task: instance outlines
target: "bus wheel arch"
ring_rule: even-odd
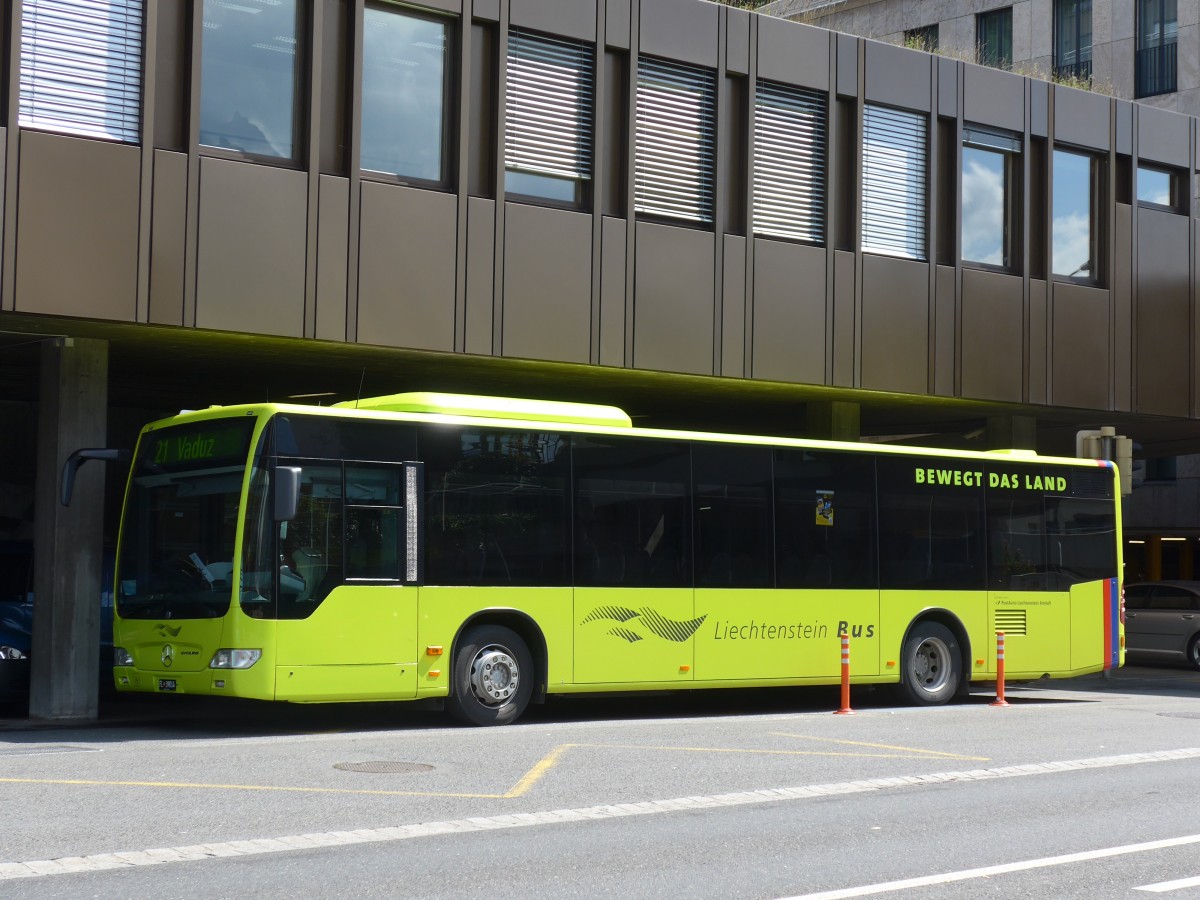
[[[451,685],[447,704],[453,715],[463,723],[475,725],[496,725],[509,724],[520,716],[533,698],[545,697],[546,645],[540,629],[527,617],[515,612],[485,611],[464,623],[454,641],[450,662]]]
[[[900,651],[900,691],[905,700],[916,705],[941,705],[956,696],[964,696],[968,693],[970,676],[969,662],[971,651],[969,637],[959,618],[945,610],[928,610],[913,620],[902,639]]]

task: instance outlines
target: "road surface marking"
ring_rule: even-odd
[[[1191,887],[1195,887],[1200,886],[1200,876],[1196,876],[1137,887],[1134,890],[1149,892],[1164,893]]]
[[[940,885],[1012,873],[1176,847],[1200,843],[1200,834],[1192,835],[1036,859],[900,880],[858,887],[794,896],[786,900],[840,900],[904,890],[920,887]],[[1200,883],[1200,879],[1193,879],[1193,883]]]
[[[881,758],[902,758],[914,757],[923,758],[927,757],[957,759],[975,761],[990,761],[989,757],[970,756],[926,749],[884,744],[824,738],[785,732],[772,732],[773,735],[792,738],[850,746],[900,751],[899,757],[894,754],[885,755]],[[860,755],[858,754],[844,754],[848,755]]]
[[[917,775],[877,778],[835,783],[565,809],[459,819],[380,828],[304,834],[254,840],[246,840],[42,860],[0,863],[0,881],[210,859],[402,840],[432,836],[711,809],[872,792],[894,788],[981,781],[1200,758],[1200,747],[1174,750]],[[1200,835],[1133,846],[1138,848],[1165,847],[1200,842]],[[860,896],[899,888],[875,886],[857,889],[860,893],[837,893],[814,895],[809,898]],[[1065,861],[1098,857],[1137,850],[1118,848],[1053,859]],[[1015,871],[1032,864],[1011,864],[1017,868],[1003,866],[979,870],[961,877],[981,877],[985,874]],[[48,783],[36,780],[0,779],[7,782]],[[951,881],[954,876],[931,876]]]

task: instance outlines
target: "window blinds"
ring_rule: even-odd
[[[867,105],[864,110],[862,193],[862,249],[867,252],[923,260],[927,255],[926,225],[927,171],[927,119],[923,114]]]
[[[143,0],[24,0],[21,28],[21,53],[19,107],[19,122],[21,126],[129,142],[139,141],[143,15]]]
[[[706,223],[712,222],[715,172],[715,75],[712,71],[641,57],[638,62],[636,117],[635,206],[636,212]]]
[[[592,167],[592,129],[594,98],[594,68],[591,49],[587,45],[543,37],[514,30],[509,35],[505,133],[505,165],[506,169],[574,180],[590,179]]]
[[[754,233],[819,243],[824,241],[827,115],[825,97],[817,92],[759,81],[755,104],[754,195]]]

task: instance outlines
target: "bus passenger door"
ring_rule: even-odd
[[[411,464],[321,463],[295,461],[302,468],[300,500],[294,519],[279,523],[279,550],[277,698],[297,700],[407,699],[416,695],[416,633],[420,551],[407,539],[420,499],[420,466]],[[410,563],[409,550],[417,554]]]

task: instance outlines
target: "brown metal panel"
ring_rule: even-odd
[[[826,264],[825,249],[756,238],[754,260],[754,295],[753,350],[750,373],[755,378],[797,383],[824,384],[826,365]]]
[[[796,23],[768,21],[759,28],[758,45],[758,73],[760,78],[824,90],[828,90],[830,44],[828,31]]]
[[[629,224],[623,219],[604,217],[602,221],[602,236],[600,306],[600,365],[624,366],[626,287],[626,231]]]
[[[934,392],[941,396],[953,396],[955,392],[955,351],[957,324],[955,312],[956,304],[955,267],[950,266],[936,266],[935,278],[934,377]]]
[[[966,398],[1018,402],[1022,401],[1023,379],[1020,363],[1023,357],[1023,284],[1022,277],[965,268],[962,273],[961,326],[961,395]]]
[[[1025,119],[1025,79],[1021,76],[984,66],[966,65],[964,69],[963,93],[964,97],[964,120],[974,123],[1007,129],[1016,132],[1023,132]]]
[[[1138,155],[1140,159],[1181,167],[1189,165],[1191,117],[1142,104],[1139,109],[1138,120]]]
[[[1030,133],[1035,136],[1044,138],[1049,136],[1049,84],[1038,79],[1029,79],[1030,93]]]
[[[183,325],[183,295],[187,205],[186,200],[187,170],[187,157],[183,154],[158,150],[154,153],[151,225],[150,272],[148,322],[158,324]]]
[[[1110,384],[1108,290],[1059,282],[1051,284],[1051,367],[1050,402],[1055,405],[1100,410],[1107,409]]]
[[[636,226],[634,329],[634,365],[638,368],[713,375],[714,235],[708,232],[649,223],[639,222]]]
[[[494,327],[496,237],[495,201],[473,197],[468,199],[467,216],[466,301],[465,352],[483,355],[492,355]]]
[[[316,314],[315,335],[318,339],[346,341],[346,324],[350,188],[348,179],[323,175],[319,178],[317,253]]]
[[[938,70],[938,115],[945,117],[957,117],[958,111],[958,79],[959,63],[952,59],[938,57],[936,61]]]
[[[303,335],[304,316],[307,203],[307,176],[304,172],[205,157],[201,160],[196,302],[196,326],[201,327],[290,336]]]
[[[1054,140],[1096,150],[1108,150],[1110,145],[1110,113],[1111,101],[1108,97],[1084,91],[1054,86]]]
[[[858,80],[858,55],[862,41],[853,36],[839,33],[836,37],[837,44],[836,49],[837,56],[836,65],[836,90],[839,95],[851,97],[857,97],[859,91]]]
[[[847,387],[854,386],[855,364],[855,316],[856,270],[854,252],[834,251],[833,316],[833,385]]]
[[[605,37],[607,46],[620,49],[630,49],[630,0],[602,0],[606,5],[606,20]]]
[[[1117,203],[1115,219],[1115,247],[1113,297],[1115,320],[1114,384],[1115,388],[1115,405],[1118,410],[1128,411],[1132,410],[1133,356],[1132,343],[1134,333],[1132,285],[1132,210],[1130,206]]]
[[[25,131],[21,135],[19,176],[17,202],[17,234],[15,309],[19,311],[132,321],[136,314],[138,226],[141,148],[134,146]]]
[[[498,21],[500,17],[500,0],[473,0],[472,14],[475,19],[484,19],[492,21]]]
[[[581,40],[592,41],[596,39],[597,0],[511,0],[509,21],[512,26],[534,29],[552,34]]]
[[[1189,414],[1190,356],[1189,222],[1187,217],[1149,209],[1140,209],[1138,217],[1138,252],[1136,322],[1136,388],[1135,408],[1138,413],[1184,416]]]
[[[931,110],[931,82],[930,69],[933,58],[928,54],[874,41],[865,41],[865,98],[867,102],[877,102],[927,112]]]
[[[698,3],[693,0],[642,0],[640,11],[640,48],[642,53],[714,68],[718,59],[718,21],[721,7],[711,3]]]
[[[861,341],[862,351],[861,386],[866,389],[922,394],[928,391],[930,283],[928,263],[864,254],[862,260],[863,279]]]
[[[1040,404],[1048,404],[1047,361],[1048,335],[1047,333],[1048,285],[1046,281],[1030,278],[1029,285],[1029,370],[1028,377],[1030,402]]]
[[[589,362],[591,317],[592,225],[591,215],[575,212],[508,202],[506,209],[502,354],[510,356],[584,363]]]
[[[730,9],[728,13],[726,44],[726,71],[730,74],[746,75],[749,71],[751,14],[744,10]]]
[[[367,182],[361,184],[361,238],[359,264],[358,331],[360,342],[392,346],[449,351],[453,349],[456,258],[457,202],[455,195]]]
[[[745,374],[745,321],[746,299],[746,238],[734,235],[724,235],[724,255],[722,309],[722,350],[721,375],[742,378]]]

